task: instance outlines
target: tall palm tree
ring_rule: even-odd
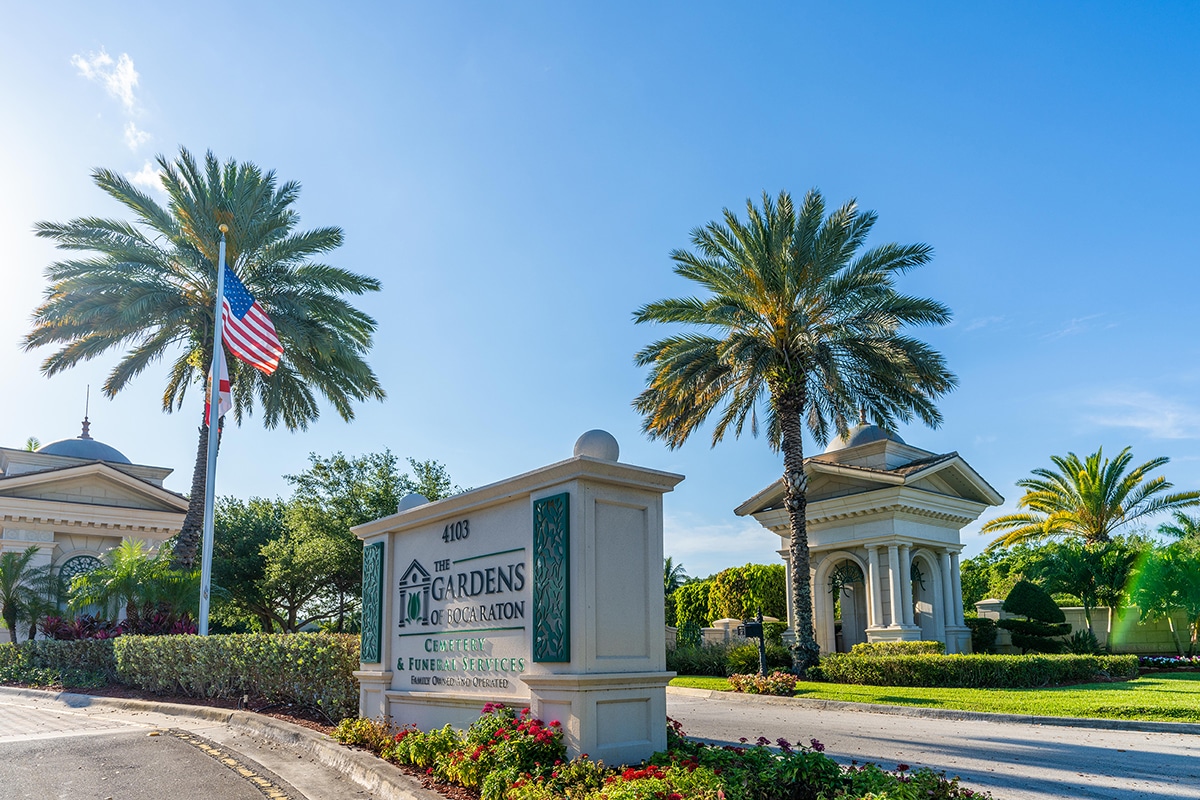
[[[684,567],[681,563],[675,563],[672,556],[667,556],[664,560],[664,585],[665,593],[669,595],[673,592],[689,578]]]
[[[695,252],[674,250],[675,273],[700,285],[706,296],[663,300],[646,305],[635,313],[636,322],[682,323],[707,329],[710,333],[688,331],[654,342],[636,355],[637,364],[650,367],[647,389],[634,401],[647,434],[673,448],[681,446],[719,406],[723,406],[712,432],[714,446],[730,431],[739,436],[749,421],[751,433],[757,434],[761,406],[770,445],[783,452],[786,505],[790,519],[791,578],[797,621],[796,665],[802,671],[815,664],[820,651],[814,639],[806,521],[806,483],[802,438],[805,425],[817,443],[825,443],[833,430],[843,434],[859,408],[884,428],[917,417],[934,427],[942,420],[933,400],[956,385],[940,354],[921,342],[900,333],[906,324],[946,324],[952,315],[942,303],[900,294],[893,288],[896,275],[929,261],[932,249],[923,244],[887,244],[861,251],[877,216],[849,201],[826,216],[823,196],[812,189],[797,210],[786,191],[774,200],[764,193],[760,209],[748,200],[746,222],[725,209],[723,222],[711,222],[691,234]]]
[[[34,544],[20,552],[11,551],[0,554],[0,614],[9,633],[11,642],[17,642],[17,622],[25,613],[25,606],[36,597],[36,587],[41,576],[45,572],[44,568],[35,567],[32,563],[40,548]]]
[[[353,402],[386,396],[364,356],[370,347],[376,320],[353,307],[344,297],[380,290],[378,280],[313,260],[343,244],[343,231],[335,226],[298,231],[299,216],[293,207],[301,187],[295,182],[278,183],[274,174],[248,162],[220,161],[209,151],[201,165],[185,148],[174,161],[157,157],[168,202],[165,207],[116,172],[99,168],[92,173],[98,187],[133,213],[133,222],[87,217],[64,223],[41,222],[35,233],[80,256],[52,263],[45,271],[50,283],[23,346],[28,350],[45,345],[61,346],[41,364],[48,377],[112,350],[125,350],[102,388],[110,398],[153,363],[166,357],[172,361],[161,405],[167,413],[181,408],[189,385],[206,383],[212,354],[219,231],[221,223],[229,226],[227,261],[271,318],[284,347],[282,362],[270,376],[229,358],[234,417],[239,424],[259,403],[266,428],[304,429],[320,415],[318,395],[328,401],[345,421],[354,418]],[[174,553],[183,568],[194,564],[202,524],[208,420],[201,423],[189,507]]]
[[[1130,469],[1131,448],[1126,447],[1112,460],[1103,457],[1103,447],[1082,460],[1073,451],[1065,456],[1050,456],[1056,469],[1039,468],[1032,471],[1035,477],[1018,480],[1016,485],[1027,490],[1017,505],[1023,510],[991,520],[982,527],[982,533],[1003,532],[988,547],[996,547],[1056,537],[1078,538],[1093,544],[1109,542],[1115,532],[1125,525],[1146,516],[1200,505],[1200,491],[1169,493],[1174,485],[1161,476],[1150,477],[1149,473],[1169,462],[1168,457],[1158,457]]]

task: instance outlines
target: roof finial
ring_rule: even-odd
[[[865,405],[861,405],[859,409],[859,425],[867,425],[867,419]]]
[[[85,395],[85,414],[82,425],[82,431],[80,439],[90,440],[92,438],[89,433],[90,423],[88,417],[88,413],[90,405],[90,384],[86,386]]]

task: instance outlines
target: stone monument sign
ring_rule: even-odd
[[[535,717],[562,722],[569,755],[584,753],[608,763],[633,763],[665,747],[665,686],[674,673],[666,672],[662,591],[662,497],[683,479],[679,475],[618,463],[618,443],[604,431],[588,431],[577,441],[574,458],[433,503],[413,494],[403,500],[397,514],[353,529],[364,542],[363,632],[360,671],[360,714],[424,728],[470,724],[488,701],[531,708]]]

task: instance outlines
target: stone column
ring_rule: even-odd
[[[903,618],[901,610],[902,606],[900,569],[899,565],[898,546],[892,543],[888,548],[889,574],[889,584],[891,604],[890,627],[900,627]]]
[[[869,599],[869,614],[868,627],[883,627],[882,612],[882,602],[878,545],[870,545],[866,548],[868,552],[868,574],[867,579]]]
[[[965,623],[962,600],[961,579],[959,556],[957,551],[950,552],[952,587],[952,596],[951,601],[954,613],[955,624],[964,627]]]
[[[952,569],[951,556],[948,551],[942,550],[939,554],[939,560],[942,574],[943,598],[943,607],[940,611],[946,627],[956,626],[958,616],[954,611],[955,599],[956,595],[954,591],[954,579],[951,573]],[[957,602],[961,607],[961,599]]]
[[[911,556],[909,543],[899,544],[900,569],[901,577],[901,598],[902,620],[905,626],[914,626],[914,614],[911,578]]]
[[[782,635],[785,645],[791,646],[797,639],[796,630],[796,617],[794,605],[793,588],[791,573],[790,549],[783,549],[776,552],[781,556],[785,566],[785,580],[786,618],[787,628]]]

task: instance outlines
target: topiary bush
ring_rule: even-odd
[[[968,618],[964,621],[971,631],[972,648],[975,653],[984,654],[996,652],[996,643],[998,635],[998,627],[994,619],[979,617],[977,618]]]
[[[1055,638],[1070,635],[1071,626],[1065,622],[1065,615],[1048,593],[1033,583],[1022,580],[1015,585],[1002,605],[1004,612],[1021,615],[1027,619],[1005,619],[999,621],[998,626],[1010,631],[1013,645],[1021,649],[1023,653],[1031,652],[1044,653],[1061,653],[1064,648],[1063,643]]]
[[[1138,658],[1133,655],[984,655],[977,654],[935,655],[906,655],[887,657],[866,657],[847,654],[833,654],[821,660],[820,669],[822,679],[830,682],[868,685],[961,688],[1032,688],[1106,680],[1128,680],[1138,676]]]
[[[923,654],[942,655],[945,651],[944,643],[937,641],[897,641],[893,642],[867,642],[856,644],[851,648],[850,654],[855,656],[876,657],[903,655],[918,655]]]

